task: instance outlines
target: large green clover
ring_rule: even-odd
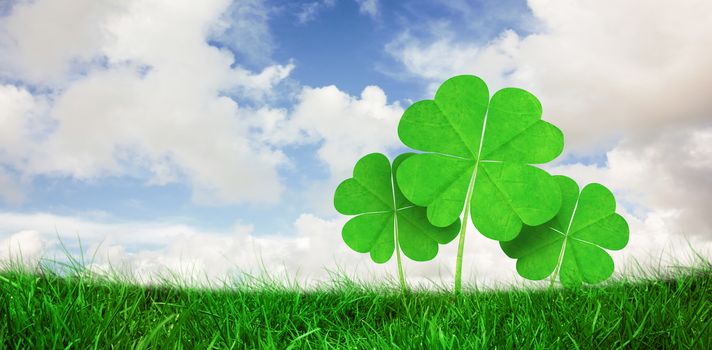
[[[616,205],[614,196],[605,186],[595,183],[587,184],[580,192],[576,181],[564,176],[554,176],[562,191],[562,206],[557,216],[547,223],[532,227],[525,227],[515,240],[499,243],[509,257],[517,259],[517,270],[520,275],[530,280],[539,280],[552,276],[551,283],[553,284],[558,274],[562,284],[569,287],[577,287],[584,283],[593,284],[603,281],[612,275],[614,268],[614,262],[610,256],[603,248],[611,250],[620,250],[627,245],[629,234],[628,224],[623,217],[615,212]]]
[[[517,236],[523,224],[538,225],[551,219],[559,209],[561,199],[558,187],[549,174],[538,168],[528,165],[545,163],[557,157],[563,149],[563,134],[556,126],[541,120],[542,108],[536,97],[522,89],[508,88],[497,91],[490,101],[487,85],[477,76],[463,75],[448,79],[439,88],[434,99],[416,102],[405,111],[398,127],[398,134],[404,144],[414,149],[429,153],[415,155],[404,162],[397,176],[397,181],[406,198],[417,205],[426,206],[428,219],[436,226],[446,226],[456,221],[466,205],[470,208],[474,225],[484,236],[501,241],[510,240]]]
[[[560,190],[551,176],[541,169],[528,165],[548,162],[557,157],[563,149],[563,133],[553,125],[541,120],[542,108],[537,98],[523,89],[505,88],[495,93],[490,100],[487,85],[477,76],[463,75],[448,79],[439,87],[434,99],[416,102],[405,111],[398,126],[399,137],[406,146],[428,153],[415,155],[404,161],[397,176],[397,182],[406,198],[418,206],[426,206],[428,220],[436,226],[446,226],[456,221],[464,210],[457,255],[455,281],[455,294],[461,291],[462,260],[467,219],[471,212],[474,225],[486,237],[502,241],[515,239],[524,224],[537,225],[548,221],[558,212],[561,202]]]
[[[346,244],[353,250],[363,253],[369,252],[373,262],[384,263],[391,258],[394,248],[398,251],[402,250],[405,255],[414,261],[429,261],[437,255],[439,244],[449,243],[457,236],[460,226],[459,220],[445,227],[436,227],[428,222],[425,208],[416,206],[404,197],[395,182],[395,177],[402,162],[414,154],[408,153],[398,156],[393,163],[393,171],[387,157],[379,153],[372,153],[361,158],[354,167],[353,177],[342,182],[335,191],[334,204],[337,211],[345,215],[358,215],[347,222],[343,227],[342,236]],[[400,255],[398,255],[399,273],[403,282]]]

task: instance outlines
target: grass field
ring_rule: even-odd
[[[651,274],[626,280],[619,279],[600,286],[575,290],[536,290],[519,288],[497,291],[467,290],[457,298],[449,292],[415,291],[402,295],[396,285],[376,287],[356,283],[344,277],[335,277],[332,284],[315,290],[305,291],[268,280],[259,280],[218,289],[191,288],[168,282],[151,287],[124,282],[120,278],[92,277],[82,273],[59,274],[43,269],[28,271],[14,265],[6,265],[0,273],[0,347],[9,349],[118,348],[252,349],[256,348],[301,349],[473,349],[584,348],[607,349],[627,348],[662,349],[712,349],[712,269],[708,261],[672,274]]]

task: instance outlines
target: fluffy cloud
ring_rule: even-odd
[[[359,6],[360,13],[365,14],[372,17],[378,17],[380,13],[379,6],[379,0],[356,0]]]
[[[109,33],[103,30],[103,25],[113,15],[126,14],[128,2],[118,2],[106,0],[77,0],[70,3],[58,0],[44,0],[32,2],[20,2],[13,7],[10,15],[0,20],[0,48],[4,52],[0,59],[0,75],[18,77],[33,83],[46,84],[62,84],[67,74],[75,73],[76,65],[83,63],[92,63],[103,44],[109,37]]]
[[[363,89],[360,98],[353,97],[332,86],[319,88],[305,88],[302,92],[299,102],[294,109],[290,123],[292,128],[301,132],[301,136],[308,142],[317,140],[321,143],[317,154],[328,166],[332,175],[338,178],[347,177],[356,161],[363,155],[373,152],[384,152],[401,146],[397,136],[397,124],[403,111],[398,102],[388,104],[386,94],[378,86],[369,86]]]
[[[458,42],[455,33],[441,23],[436,23],[429,28],[437,40],[430,42],[424,42],[407,32],[402,33],[394,40],[386,45],[385,50],[401,62],[407,71],[430,82],[423,98],[430,98],[443,80],[455,75],[464,74],[471,74],[475,72],[487,82],[492,90],[506,86],[506,79],[502,74],[515,68],[513,56],[517,51],[520,39],[514,31],[506,30],[483,47],[473,44]]]
[[[48,250],[56,247],[56,242],[50,240],[39,232],[34,230],[20,230],[9,235],[4,234],[2,239],[0,239],[0,262],[13,263],[20,263],[26,266],[37,266]]]
[[[283,189],[278,173],[279,167],[288,166],[288,160],[279,148],[289,144],[321,143],[318,155],[328,166],[334,180],[346,176],[357,158],[369,152],[390,150],[398,146],[394,128],[403,109],[396,103],[388,103],[384,92],[376,86],[367,86],[359,97],[352,97],[334,86],[294,89],[296,105],[290,110],[270,107],[277,86],[289,76],[294,65],[269,65],[257,73],[235,64],[232,52],[207,45],[210,37],[226,40],[237,35],[252,40],[244,43],[246,51],[267,35],[264,4],[257,1],[230,5],[229,1],[215,0],[187,6],[179,2],[158,0],[126,2],[121,6],[96,2],[77,2],[53,14],[55,1],[44,1],[18,4],[3,26],[4,39],[0,43],[11,59],[0,63],[14,79],[42,84],[50,92],[33,94],[21,87],[5,84],[0,91],[0,107],[3,112],[0,162],[26,176],[45,175],[66,175],[83,180],[106,176],[133,176],[145,178],[148,185],[162,185],[172,182],[186,182],[192,185],[195,202],[215,204],[267,201],[276,203]],[[40,50],[34,49],[49,39],[46,32],[25,30],[48,20],[51,26],[74,21],[73,28],[53,33],[52,44]],[[92,13],[89,19],[75,19],[75,13]],[[18,198],[18,193],[3,193],[5,199]],[[265,15],[247,18],[245,12]],[[13,177],[4,175],[5,183]],[[249,102],[240,105],[235,100]]]
[[[13,162],[20,162],[24,155],[28,153],[33,140],[40,138],[51,128],[51,120],[46,117],[47,103],[43,98],[34,96],[24,88],[19,88],[13,85],[0,85],[0,161],[5,160]]]
[[[381,283],[388,279],[395,282],[397,268],[395,258],[382,265],[373,264],[368,254],[355,253],[342,242],[340,231],[347,218],[328,220],[309,214],[303,214],[295,220],[292,231],[285,235],[258,236],[253,234],[251,226],[236,224],[232,230],[221,232],[209,232],[191,226],[157,222],[140,222],[119,224],[46,214],[26,214],[0,213],[0,237],[7,237],[0,241],[0,261],[18,258],[22,253],[24,263],[34,266],[43,258],[47,261],[65,259],[59,240],[77,258],[80,250],[74,233],[80,235],[85,256],[83,260],[98,272],[118,271],[134,276],[144,282],[157,281],[175,271],[185,280],[219,285],[226,278],[245,278],[245,274],[257,276],[267,272],[283,282],[298,280],[301,285],[310,286],[329,281],[332,272],[345,273],[355,279],[370,283]],[[514,269],[515,263],[499,251],[498,243],[476,234],[470,234],[466,244],[464,279],[466,283],[486,287],[520,282]],[[404,260],[404,267],[409,283],[426,287],[444,286],[450,289],[454,274],[453,268],[456,258],[456,241],[441,248],[441,252],[433,262],[422,263]]]
[[[624,142],[607,153],[607,161],[605,165],[587,165],[579,164],[555,165],[550,168],[551,172],[569,175],[578,179],[580,183],[599,182],[610,186],[617,194],[620,202],[634,206],[636,216],[643,217],[655,214],[662,218],[670,232],[712,241],[712,222],[708,216],[709,208],[708,202],[712,195],[712,150],[710,141],[712,137],[712,126],[695,130],[679,129],[666,130],[656,141],[643,143]]]
[[[208,45],[207,39],[220,29],[220,18],[231,3],[226,0],[205,1],[200,3],[153,0],[122,2],[120,6],[113,2],[77,1],[70,4],[53,0],[19,3],[2,23],[0,46],[7,53],[0,65],[8,78],[39,85],[38,94],[34,96],[25,89],[3,85],[0,94],[2,133],[12,134],[0,141],[3,152],[0,161],[28,176],[43,174],[66,175],[81,179],[110,175],[140,176],[145,172],[151,173],[148,183],[159,184],[182,180],[192,184],[196,201],[215,204],[249,201],[277,201],[283,189],[276,169],[286,161],[284,155],[272,146],[251,137],[247,117],[254,109],[239,106],[227,93],[239,99],[261,101],[271,94],[275,86],[289,75],[293,65],[273,65],[255,73],[235,64],[231,52]],[[43,107],[45,119],[32,118]],[[32,128],[45,130],[42,135],[31,135]]]
[[[47,119],[45,114],[47,105],[43,99],[35,97],[25,89],[16,87],[12,85],[0,85],[0,201],[15,204],[25,201],[25,195],[22,189],[24,181],[17,178],[13,171],[3,166],[3,160],[7,163],[21,163],[26,161],[26,156],[33,145],[33,141],[46,133]]]
[[[392,155],[403,147],[397,136],[397,124],[403,111],[398,101],[389,103],[383,90],[376,86],[366,86],[359,96],[352,96],[332,85],[318,88],[304,87],[296,98],[296,104],[289,110],[264,107],[252,113],[246,119],[256,132],[255,138],[276,146],[293,145],[315,145],[317,159],[326,166],[329,175],[327,179],[308,180],[302,196],[318,214],[333,214],[332,195],[335,188],[341,180],[351,176],[352,169],[357,160],[368,153],[379,152]]]
[[[238,53],[238,60],[244,59],[249,62],[255,64],[262,64],[269,62],[273,49],[273,40],[270,34],[268,25],[269,17],[269,12],[263,1],[259,0],[243,0],[241,1],[234,1],[222,16],[220,21],[216,25],[214,39]]]
[[[712,148],[709,139],[712,102],[707,95],[712,82],[712,2],[686,1],[672,5],[663,1],[555,1],[531,0],[529,6],[538,23],[538,33],[523,36],[506,29],[499,36],[484,44],[458,36],[449,26],[433,25],[436,40],[423,41],[404,33],[386,47],[408,72],[431,82],[426,93],[429,97],[443,80],[457,74],[475,74],[484,78],[493,90],[508,86],[525,87],[539,97],[544,107],[544,117],[563,129],[566,139],[566,153],[576,159],[607,152],[607,164],[603,166],[578,164],[558,167],[561,173],[575,172],[580,178],[616,186],[645,221],[645,215],[655,215],[675,234],[712,238],[712,219],[705,213],[708,209],[707,199],[712,197],[711,171],[709,157]],[[635,16],[621,16],[625,13],[635,13]]]
[[[712,104],[705,94],[712,81],[712,71],[709,64],[712,60],[712,5],[707,2],[686,1],[673,6],[663,1],[649,1],[642,4],[637,1],[545,1],[531,0],[529,4],[542,32],[521,37],[511,30],[504,30],[499,37],[483,45],[456,36],[452,29],[435,26],[436,40],[424,42],[405,33],[386,48],[411,73],[438,83],[452,75],[465,73],[481,75],[494,89],[512,85],[531,89],[542,101],[546,117],[561,126],[568,138],[567,144],[580,150],[600,146],[601,138],[625,136],[654,136],[661,127],[708,119]],[[635,13],[635,16],[621,16],[622,13]]]
[[[45,214],[0,213],[0,244],[0,261],[17,261],[21,254],[23,264],[35,266],[40,262],[62,261],[66,258],[64,248],[81,262],[76,234],[81,237],[84,262],[93,270],[102,273],[118,272],[136,278],[138,282],[147,283],[159,281],[163,278],[175,281],[171,276],[176,272],[183,282],[221,286],[223,281],[233,281],[268,274],[282,283],[298,282],[302,286],[310,287],[330,281],[332,272],[344,273],[354,279],[370,283],[383,283],[387,280],[396,282],[397,270],[395,258],[380,266],[371,262],[369,256],[352,251],[342,242],[340,230],[347,218],[328,220],[306,213],[295,220],[292,231],[284,235],[254,235],[250,225],[236,224],[232,229],[219,232],[205,231],[192,226],[162,222],[138,222],[111,224],[100,221]],[[712,243],[693,238],[689,242],[670,235],[664,224],[665,216],[674,214],[657,212],[642,221],[623,211],[633,230],[630,246],[621,252],[612,252],[619,274],[638,274],[637,266],[660,268],[690,263],[693,253],[687,244],[692,244],[701,256],[712,257]],[[498,243],[479,235],[470,225],[465,245],[463,283],[484,288],[495,288],[528,283],[516,275],[515,262],[502,253]],[[457,241],[440,248],[438,256],[432,261],[424,263],[404,259],[404,268],[409,284],[426,288],[452,288]]]
[[[312,21],[316,19],[319,13],[324,10],[335,7],[336,0],[318,0],[301,4],[300,8],[296,14],[298,20],[300,24],[305,24]]]

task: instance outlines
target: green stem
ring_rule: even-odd
[[[394,237],[395,243],[397,264],[398,268],[399,280],[402,291],[404,295],[407,291],[407,288],[404,275],[402,264],[400,246],[398,231],[398,206],[396,202],[395,192],[396,188],[395,179],[392,172],[391,179],[392,193],[394,224]]]
[[[463,223],[462,224],[460,234],[456,264],[455,283],[455,294],[461,294],[461,288],[462,283],[461,279],[462,273],[462,266],[464,246],[466,229],[468,217],[469,209],[469,203],[467,203],[466,206]]]
[[[465,202],[465,211],[461,225],[461,229],[456,263],[455,284],[455,295],[461,294],[462,286],[462,265],[465,237],[466,229],[470,212],[470,204],[471,202],[480,161],[488,117],[488,113],[486,113],[484,117],[477,154],[475,158],[476,162],[470,181],[467,192]]]
[[[406,284],[403,270],[402,266],[401,255],[399,244],[398,227],[397,212],[394,212],[394,224],[395,240],[397,264],[398,266],[399,279],[402,291],[404,294],[407,292],[407,288]]]
[[[465,237],[470,210],[470,204],[474,187],[478,164],[476,164],[474,173],[473,174],[468,189],[465,202],[465,210],[461,226],[456,263],[455,284],[454,288],[456,296],[457,295],[461,294],[462,286],[462,267],[464,247]]]
[[[561,251],[560,250],[560,255],[557,262],[557,265],[551,279],[549,289],[553,288],[555,282],[557,277],[558,277],[559,272],[562,262],[568,236],[566,235],[564,238]]]

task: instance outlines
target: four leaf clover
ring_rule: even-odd
[[[560,211],[554,219],[542,225],[524,228],[514,240],[500,243],[503,250],[509,257],[517,259],[517,272],[527,279],[540,280],[552,275],[552,285],[556,278],[557,272],[562,284],[569,287],[578,287],[584,282],[590,284],[598,283],[606,279],[613,273],[614,265],[612,258],[603,249],[620,250],[626,246],[629,236],[629,228],[624,218],[615,212],[616,206],[613,194],[604,186],[596,183],[589,184],[580,191],[575,181],[565,176],[555,176],[562,193],[562,203]]]
[[[447,226],[458,219],[466,203],[471,205],[470,209],[474,225],[484,236],[501,241],[511,240],[520,232],[522,224],[537,225],[550,220],[559,209],[561,198],[558,186],[547,172],[529,165],[544,163],[557,157],[563,149],[563,135],[559,129],[541,119],[542,108],[535,96],[521,89],[508,88],[497,91],[490,101],[487,85],[475,76],[455,76],[443,83],[433,99],[416,102],[405,111],[398,127],[399,137],[406,146],[428,153],[417,154],[404,162],[397,178],[405,197],[417,205],[427,207],[428,220],[437,226]]]
[[[393,172],[387,157],[379,153],[373,153],[363,157],[356,163],[353,173],[353,177],[342,182],[336,189],[334,200],[335,208],[341,213],[347,215],[358,215],[346,223],[342,231],[342,236],[347,245],[355,251],[363,253],[369,252],[373,262],[384,263],[390,259],[396,246],[396,242],[406,256],[416,261],[425,261],[433,259],[438,253],[438,244],[447,244],[456,237],[460,227],[459,220],[445,227],[436,227],[428,222],[424,208],[415,206],[404,198],[394,180],[394,176],[403,160],[413,155],[412,153],[402,154],[393,161]]]

